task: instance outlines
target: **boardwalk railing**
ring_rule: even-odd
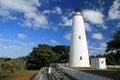
[[[61,67],[64,69],[65,73],[66,73],[75,78],[78,80],[114,80],[109,78],[108,78],[96,75],[84,72],[75,70],[73,69],[68,68],[64,67]]]
[[[38,73],[32,80],[41,80],[41,77],[42,73],[41,73],[44,68],[41,68]]]
[[[63,73],[61,72],[62,71],[56,68],[51,68],[51,77],[52,75],[54,79],[57,80],[63,80]],[[52,78],[52,80],[53,80],[53,79]]]

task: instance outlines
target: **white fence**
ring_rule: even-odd
[[[107,68],[120,68],[120,65],[106,65]]]
[[[64,67],[62,67],[66,73],[75,78],[78,80],[114,80],[109,78],[108,78],[96,75],[84,72],[75,70],[73,69],[68,68]]]
[[[69,66],[69,63],[51,63],[51,66],[57,65],[60,66]],[[120,68],[120,65],[106,65],[107,68]]]

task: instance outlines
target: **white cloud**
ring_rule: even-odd
[[[92,23],[97,24],[102,24],[104,21],[103,17],[105,16],[99,11],[95,10],[89,10],[87,9],[83,11],[83,14],[84,18]]]
[[[60,7],[56,7],[55,9],[58,14],[61,14],[62,12],[61,8]]]
[[[62,18],[62,23],[59,23],[59,25],[64,26],[72,26],[72,19],[68,19],[68,17],[64,16],[60,17]]]
[[[110,7],[109,13],[108,11],[109,15],[109,18],[112,19],[120,19],[120,0],[116,0],[112,3],[114,4]]]
[[[97,0],[98,3],[101,4],[102,0]]]
[[[67,40],[71,40],[71,33],[68,33],[64,35],[64,38]]]
[[[7,46],[9,47],[7,48],[19,50],[21,49],[21,47],[13,45],[9,45],[11,46]]]
[[[61,8],[57,6],[56,6],[54,10],[52,10],[52,14],[53,13],[61,14],[62,12]]]
[[[9,39],[5,39],[1,38],[0,41],[0,42],[13,44],[14,45],[26,46],[35,45],[35,43],[33,42],[24,42],[17,40]]]
[[[116,27],[120,28],[120,22],[119,22]]]
[[[5,9],[9,9],[21,12],[27,12],[32,11],[36,11],[36,7],[41,6],[41,5],[38,0],[19,0],[21,1],[15,0],[10,1],[12,0],[3,1],[5,0],[0,0],[1,8]]]
[[[89,23],[85,23],[85,27],[86,31],[91,31],[91,28]]]
[[[27,36],[24,34],[20,33],[16,35],[18,36],[17,37],[20,39],[25,39]]]
[[[55,40],[51,40],[52,43],[55,44],[59,44],[59,42]]]
[[[8,11],[1,8],[0,9],[0,15],[3,16],[10,16],[9,12]]]
[[[105,42],[101,42],[101,43],[96,44],[98,45],[91,43],[93,44],[88,44],[89,46],[88,45],[89,51],[89,53],[92,55],[101,54],[105,53],[106,46],[107,46]]]
[[[39,28],[37,27],[45,28],[48,23],[47,17],[39,12],[37,8],[37,7],[41,7],[41,2],[40,4],[39,0],[9,0],[3,1],[5,0],[0,0],[0,6],[1,4],[0,9],[1,10],[4,12],[0,13],[0,16],[6,17],[5,16],[12,19],[15,19],[15,16],[11,15],[17,12],[18,13],[22,13],[24,18],[23,20],[22,18],[22,24],[21,22],[18,24],[21,24],[27,27],[35,27]],[[19,16],[18,18],[20,18]]]
[[[0,16],[4,17],[5,19],[7,16],[8,19],[13,20],[17,20],[17,18],[13,16],[12,16],[8,13],[10,12],[1,8],[0,9]]]
[[[62,14],[62,9],[60,7],[56,6],[53,10],[45,10],[41,13],[44,14],[60,14],[58,15]]]
[[[62,16],[63,23],[64,22],[68,20],[68,17],[64,16]]]
[[[25,56],[28,55],[28,53],[30,53],[34,44],[35,45],[35,43],[32,42],[27,42],[27,43],[21,42],[21,41],[17,41],[17,40],[10,40],[10,39],[0,39],[0,41],[1,43],[0,43],[0,56],[2,56],[3,57],[4,56],[4,57],[12,57],[12,58],[15,58],[15,57]],[[2,43],[6,43],[6,44],[2,44]],[[10,43],[10,45],[8,45]],[[3,54],[3,53],[5,53]],[[7,45],[6,44],[7,44]],[[27,46],[27,47],[26,47]]]
[[[101,24],[103,25],[99,25],[105,30],[109,28],[105,25],[105,24]]]
[[[24,56],[28,55],[28,52],[29,54],[32,49],[32,47],[30,46],[26,47],[22,46],[23,47],[15,45],[10,45],[0,44],[0,56],[3,57],[9,57],[14,58],[22,56]]]
[[[70,17],[74,14],[74,11],[70,11],[68,14],[69,18]]]
[[[14,45],[7,45],[7,46],[3,44],[0,44],[0,47],[4,49],[11,49],[20,50],[21,48],[21,47]]]
[[[101,5],[99,6],[103,6],[105,4],[104,0],[97,0],[97,2]]]
[[[100,44],[101,49],[102,48],[105,48],[107,46],[106,43],[105,44],[104,42]]]
[[[58,31],[58,27],[53,27],[53,31]]]
[[[37,28],[41,27],[45,29],[47,29],[47,26],[44,26],[48,24],[48,22],[46,16],[42,15],[36,15],[34,18],[33,22],[33,26],[37,27]],[[43,26],[45,27],[42,27]]]
[[[33,42],[28,42],[29,45],[35,45],[35,43]]]
[[[100,33],[96,33],[92,35],[92,38],[100,40],[103,39],[103,35]]]
[[[88,46],[89,50],[89,54],[92,55],[103,54],[105,50],[105,47],[98,46],[100,47],[92,46]]]
[[[95,51],[98,50],[96,51],[101,51],[102,49],[100,47],[90,46],[89,47],[89,48]]]
[[[70,20],[65,21],[63,25],[66,26],[72,26],[72,19],[68,19]]]
[[[41,13],[46,14],[48,14],[52,12],[49,10],[45,10]]]

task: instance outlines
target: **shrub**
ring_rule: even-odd
[[[16,59],[12,59],[8,61],[3,63],[1,66],[3,70],[4,71],[8,73],[12,73],[16,71],[23,70],[25,66],[23,62],[23,61]]]

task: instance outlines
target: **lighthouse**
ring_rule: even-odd
[[[70,52],[69,61],[69,65],[72,67],[90,67],[89,59],[88,50],[86,36],[84,23],[82,15],[79,9],[76,9],[73,16],[72,29],[71,41]]]

